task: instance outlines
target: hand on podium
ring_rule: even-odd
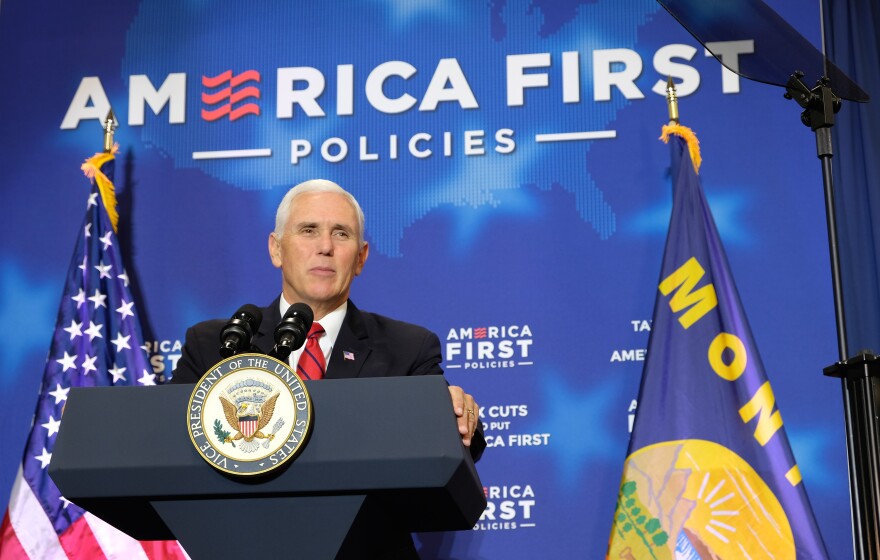
[[[472,395],[465,393],[461,387],[457,386],[450,386],[449,389],[454,411],[457,417],[458,429],[462,437],[462,442],[466,447],[470,447],[473,435],[479,424],[479,408]]]

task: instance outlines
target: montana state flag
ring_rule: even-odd
[[[699,152],[696,136],[688,129],[677,125],[664,127],[662,138],[672,145],[673,206],[653,317],[652,329],[638,400],[638,407],[611,532],[607,559],[823,559],[828,557],[816,523],[769,382],[748,326],[720,239],[698,178]]]

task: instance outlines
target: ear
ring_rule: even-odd
[[[368,256],[369,250],[369,244],[365,241],[362,247],[358,254],[358,260],[357,265],[355,269],[355,275],[359,276],[364,266]]]
[[[276,237],[274,232],[269,234],[268,243],[268,251],[273,265],[277,268],[281,268],[282,264],[282,258],[281,243]]]

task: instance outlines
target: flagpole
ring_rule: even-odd
[[[107,154],[112,152],[115,128],[118,128],[118,122],[112,109],[112,107],[102,123],[102,127],[104,132],[103,137],[103,151]]]
[[[669,76],[667,82],[666,93],[669,121],[670,124],[680,124],[680,119],[679,115],[676,88],[671,76]]]

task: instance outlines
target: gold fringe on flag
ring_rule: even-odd
[[[117,232],[118,216],[116,195],[115,194],[115,187],[111,180],[101,171],[101,167],[109,161],[115,159],[115,155],[119,149],[118,144],[114,144],[110,152],[100,152],[89,158],[82,164],[81,168],[86,176],[91,180],[94,185],[96,181],[106,210],[111,222],[114,232]]]
[[[695,171],[698,175],[701,162],[701,157],[700,153],[699,142],[695,134],[690,128],[677,124],[672,124],[668,125],[663,125],[662,132],[660,139],[667,143],[670,136],[674,134],[679,136],[686,141]]]

